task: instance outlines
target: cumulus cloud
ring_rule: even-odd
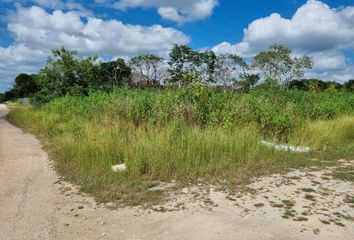
[[[163,18],[167,20],[173,21],[181,24],[187,22],[204,19],[212,14],[214,9],[218,4],[218,0],[120,0],[113,3],[113,7],[121,10],[125,10],[131,8],[143,7],[148,8],[157,8],[159,15]],[[96,3],[103,3],[108,2],[103,0],[96,0]]]
[[[46,48],[51,49],[62,45],[71,48],[76,48],[80,53],[89,54],[99,53],[105,55],[132,55],[141,52],[150,52],[158,54],[162,54],[170,49],[173,43],[186,43],[189,41],[188,37],[181,32],[171,28],[166,28],[159,25],[155,25],[147,27],[139,25],[135,25],[125,24],[116,20],[105,20],[90,17],[83,22],[79,14],[75,12],[63,12],[59,10],[49,13],[40,7],[20,8],[17,13],[11,17],[8,25],[8,29],[15,37],[15,41],[36,48]]]
[[[338,9],[332,9],[326,4],[320,1],[314,0],[310,0],[298,9],[291,19],[282,18],[279,13],[274,13],[267,17],[255,20],[244,31],[244,37],[241,43],[227,46],[230,49],[236,51],[241,49],[244,52],[252,52],[260,50],[274,43],[284,44],[292,48],[309,52],[314,52],[328,50],[335,48],[341,48],[354,47],[354,7],[351,6]]]
[[[14,43],[10,46],[6,48],[0,48],[0,82],[12,80],[14,76],[20,72],[31,72],[36,71],[42,66],[51,49],[63,46],[69,48],[78,50],[79,54],[86,55],[99,54],[103,56],[118,57],[128,57],[140,53],[153,53],[164,56],[171,49],[173,44],[187,44],[189,41],[189,37],[174,28],[166,28],[159,25],[146,26],[126,24],[116,20],[103,20],[98,18],[90,17],[83,18],[79,12],[64,12],[60,10],[56,10],[50,13],[42,8],[36,6],[29,8],[19,8],[16,13],[9,17],[8,30],[14,37]]]
[[[15,5],[16,6],[22,6],[29,3],[32,4],[48,9],[57,9],[75,11],[79,12],[81,15],[86,16],[92,16],[92,12],[79,3],[74,0],[0,0],[0,2],[11,3]]]
[[[32,73],[38,71],[39,67],[45,65],[46,57],[48,56],[48,52],[44,50],[32,49],[28,47],[23,44],[15,44],[17,45],[12,45],[6,48],[0,47],[0,92],[10,88],[12,86],[13,80],[16,75],[21,72]]]
[[[302,5],[290,19],[284,18],[279,13],[274,13],[267,17],[258,19],[249,24],[248,28],[244,29],[244,36],[240,43],[233,44],[226,42],[221,43],[215,46],[213,50],[219,53],[234,53],[245,56],[249,56],[275,43],[285,45],[295,50],[295,53],[305,53],[309,54],[313,57],[315,66],[314,71],[310,74],[314,75],[321,72],[325,72],[326,79],[339,79],[339,75],[334,73],[334,71],[345,73],[345,78],[351,74],[346,69],[352,66],[345,57],[341,51],[343,50],[354,49],[354,6],[341,7],[337,9],[331,8],[326,4],[317,0],[309,0],[303,5]]]

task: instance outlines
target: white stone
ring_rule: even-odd
[[[123,163],[124,164],[112,165],[112,170],[115,172],[121,171],[125,171],[126,169],[126,165]]]
[[[301,153],[306,153],[310,152],[310,148],[309,147],[295,146],[288,145],[282,144],[276,144],[262,140],[260,143],[263,145],[268,146],[266,147],[271,147],[279,151],[287,151]]]

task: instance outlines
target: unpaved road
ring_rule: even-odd
[[[354,205],[351,200],[354,195],[354,185],[350,182],[339,181],[330,176],[334,169],[311,169],[291,172],[283,175],[277,174],[255,180],[249,187],[252,191],[244,193],[237,192],[232,196],[216,191],[211,186],[208,191],[202,186],[191,186],[178,191],[170,191],[171,200],[162,206],[156,206],[152,209],[144,210],[140,208],[121,208],[111,211],[104,205],[96,203],[91,197],[78,192],[78,188],[65,182],[53,184],[58,178],[49,165],[46,153],[41,150],[41,145],[37,139],[8,123],[4,118],[7,112],[5,105],[0,105],[0,240],[24,239],[85,240],[103,239],[112,240],[180,240],[184,239],[207,240],[272,240],[329,239],[352,240],[354,235]],[[344,166],[353,165],[354,161],[343,161]]]
[[[0,240],[25,239],[51,239],[55,235],[54,220],[54,190],[52,183],[55,176],[48,166],[47,155],[41,150],[41,146],[36,138],[28,134],[23,133],[20,129],[16,128],[3,119],[7,115],[7,110],[4,105],[0,105]]]

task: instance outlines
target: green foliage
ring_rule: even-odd
[[[259,53],[254,57],[253,61],[252,66],[262,71],[266,80],[271,87],[274,87],[274,83],[287,85],[295,78],[300,78],[304,76],[304,70],[311,69],[313,65],[312,60],[309,56],[305,55],[304,54],[301,58],[292,56],[292,50],[282,45],[274,45],[270,46],[268,50]]]
[[[85,116],[90,119],[99,119],[104,111],[134,124],[139,125],[146,122],[163,127],[171,123],[208,127],[222,127],[228,129],[234,129],[244,126],[255,125],[258,132],[268,137],[286,140],[295,130],[300,128],[308,121],[332,119],[340,115],[354,113],[354,97],[351,93],[339,92],[330,93],[324,92],[313,94],[307,92],[286,90],[271,91],[253,90],[246,94],[236,94],[232,91],[220,92],[197,82],[192,89],[160,90],[117,89],[111,93],[96,92],[90,93],[88,97],[67,97],[54,100],[50,104],[50,111],[57,112],[64,115],[68,113],[72,113]]]
[[[21,73],[16,77],[14,85],[12,89],[2,94],[2,99],[0,99],[0,101],[13,100],[13,99],[22,98],[27,98],[31,97],[38,91],[39,87],[35,79],[36,79],[36,75],[30,75],[23,73]]]
[[[225,54],[217,56],[216,60],[216,64],[214,72],[214,79],[223,84],[224,88],[226,88],[235,84],[235,80],[238,78],[243,78],[247,75],[244,71],[249,70],[249,66],[246,63],[240,56],[233,54]]]
[[[350,80],[344,84],[344,88],[349,92],[354,92],[354,80]]]
[[[170,59],[168,63],[169,64],[169,68],[170,82],[174,83],[178,83],[180,81],[185,70],[190,68],[192,66],[188,66],[193,62],[195,52],[188,46],[186,45],[174,45],[169,55]]]
[[[15,80],[15,84],[13,90],[14,91],[16,92],[16,96],[20,98],[29,97],[33,95],[34,93],[38,91],[38,86],[35,80],[35,76],[22,73],[18,75]]]
[[[217,58],[214,52],[210,51],[204,52],[200,52],[192,50],[189,46],[185,45],[174,45],[174,46],[170,53],[169,67],[168,71],[169,75],[169,82],[173,84],[183,84],[183,75],[185,75],[185,72],[193,72],[197,75],[202,79],[204,83],[213,83],[215,79],[214,78],[214,74],[216,66],[216,62]]]
[[[5,93],[0,93],[0,103],[5,102],[6,101],[6,97]]]
[[[317,79],[302,79],[298,80],[294,80],[290,82],[289,87],[291,89],[306,91],[314,92],[325,91],[330,88],[332,88],[331,92],[332,91],[342,91],[340,90],[346,91],[350,91],[350,89],[346,87],[348,86],[346,85],[350,84],[350,81],[342,85],[339,83],[331,81],[325,82],[321,80]]]
[[[146,82],[148,86],[152,87],[158,85],[163,81],[166,76],[166,69],[161,65],[165,65],[163,64],[164,59],[158,56],[151,54],[145,54],[143,55],[139,55],[134,57],[130,60],[129,64],[134,71],[138,74],[138,78],[137,81],[140,82]]]
[[[194,88],[198,85],[217,89],[223,88],[223,90],[232,89],[239,92],[248,92],[254,89],[273,90],[287,88],[314,92],[325,91],[332,93],[338,91],[353,91],[353,79],[343,85],[333,82],[324,82],[316,79],[306,80],[292,80],[303,76],[305,71],[312,68],[312,61],[308,56],[296,57],[292,55],[292,50],[281,45],[273,45],[268,50],[258,53],[250,66],[240,56],[233,54],[216,55],[213,51],[198,52],[186,45],[175,45],[171,51],[168,63],[161,57],[150,54],[146,54],[132,57],[128,65],[123,58],[108,62],[99,62],[96,56],[84,58],[78,57],[76,51],[69,50],[63,47],[52,51],[52,56],[48,58],[47,66],[37,74],[32,75],[20,74],[15,81],[14,87],[2,96],[2,101],[25,97],[30,97],[32,103],[40,104],[45,103],[54,98],[68,95],[75,96],[85,96],[94,91],[101,91],[110,92],[117,88],[128,87],[150,88],[155,87],[172,87],[176,86],[190,88]],[[263,82],[258,84],[261,77]]]
[[[242,80],[238,82],[238,83],[241,88],[243,92],[249,92],[250,90],[255,88],[256,83],[260,80],[260,76],[258,74],[254,74],[244,73],[246,74],[241,74],[241,78]]]
[[[96,60],[96,57],[92,57],[84,59],[80,59],[75,56],[77,55],[76,51],[71,51],[66,49],[63,47],[60,49],[56,49],[52,51],[54,58],[49,58],[47,64],[46,68],[42,69],[39,73],[37,77],[37,82],[41,89],[47,89],[43,92],[48,92],[51,97],[55,97],[68,95],[77,95],[86,94],[89,92],[90,86],[94,80],[93,77],[93,65]]]
[[[200,180],[209,181],[223,180],[223,184],[238,182],[258,174],[281,170],[287,166],[309,164],[308,157],[320,157],[327,152],[341,157],[353,156],[354,148],[354,117],[345,117],[354,113],[354,94],[342,92],[311,93],[299,91],[258,91],[252,90],[246,94],[236,94],[232,91],[220,92],[207,87],[203,84],[197,83],[193,88],[172,90],[147,89],[115,89],[112,93],[98,92],[90,92],[88,96],[67,96],[55,99],[44,105],[33,108],[26,107],[14,108],[10,114],[10,120],[36,133],[46,140],[52,157],[59,172],[69,180],[82,186],[83,191],[94,194],[100,201],[120,200],[133,205],[152,199],[147,190],[155,180],[165,181],[174,180],[187,183]],[[316,151],[310,156],[275,151],[259,144],[260,140],[266,138],[286,141],[296,144],[309,146]],[[128,171],[121,173],[112,172],[111,165],[125,162]],[[324,151],[324,144],[328,150]]]
[[[95,66],[95,69],[98,69],[98,74],[95,74],[96,78],[91,85],[91,89],[99,89],[103,90],[110,91],[117,87],[120,87],[124,85],[131,85],[131,78],[130,80],[131,73],[131,68],[125,63],[124,59],[117,58],[117,60],[108,62],[102,62],[99,66]]]

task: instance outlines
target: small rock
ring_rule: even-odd
[[[126,169],[126,165],[123,163],[124,164],[112,165],[112,171],[116,172],[121,171],[125,171]]]
[[[84,209],[84,206],[79,206],[78,209]]]
[[[69,223],[65,223],[64,226],[69,226],[70,224]]]
[[[111,202],[109,202],[105,204],[107,207],[115,207],[115,203]]]
[[[79,217],[79,214],[74,214],[75,217]]]
[[[101,221],[101,225],[104,225],[106,223],[103,221]]]

